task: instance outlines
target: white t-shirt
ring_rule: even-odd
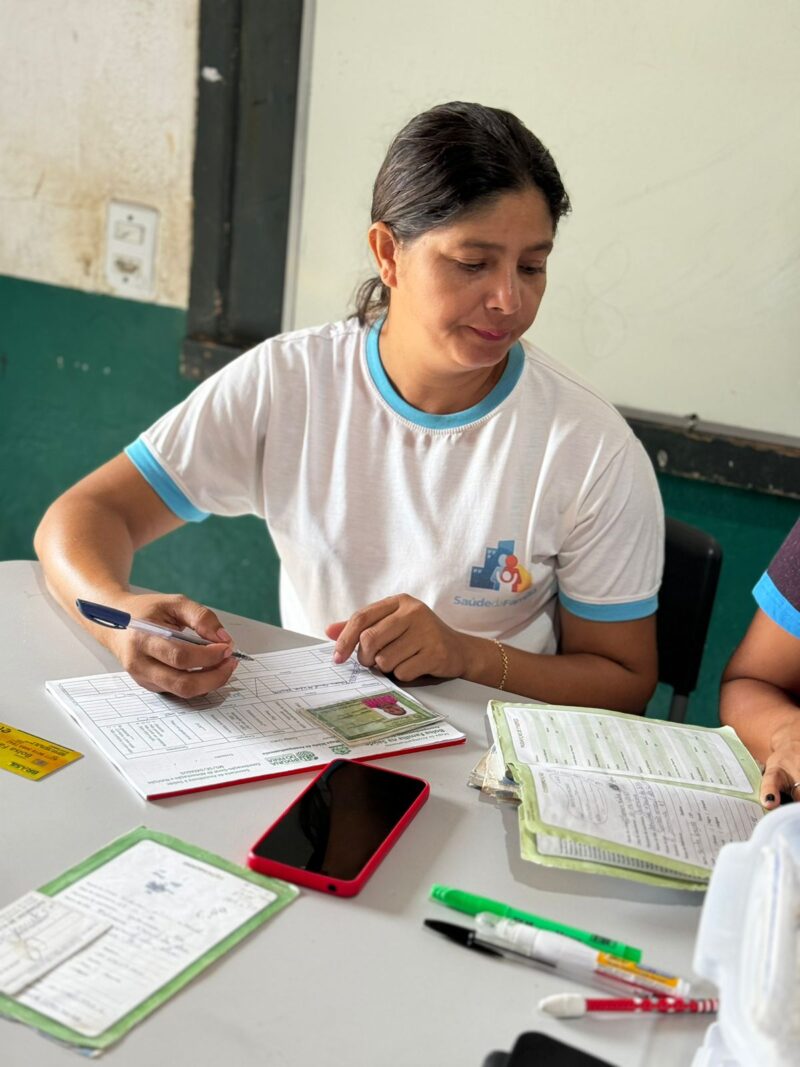
[[[655,475],[643,449],[621,416],[588,386],[527,342],[515,344],[502,377],[484,401],[460,413],[433,416],[410,407],[394,389],[382,367],[379,351],[380,324],[364,328],[354,319],[271,338],[230,363],[157,422],[125,451],[175,515],[187,520],[252,513],[264,518],[281,560],[280,599],[283,626],[322,637],[325,626],[384,596],[405,592],[422,600],[450,626],[470,634],[498,638],[530,651],[554,653],[557,647],[557,599],[573,614],[592,620],[631,620],[655,612],[663,559],[663,515]]]

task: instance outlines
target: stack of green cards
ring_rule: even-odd
[[[442,716],[426,709],[400,690],[389,690],[356,699],[351,699],[318,708],[305,709],[305,714],[315,722],[323,725],[343,741],[352,746],[427,726],[441,720]]]

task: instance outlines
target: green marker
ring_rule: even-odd
[[[433,884],[430,895],[432,899],[454,909],[473,916],[485,912],[530,924],[535,927],[564,935],[586,944],[601,952],[605,952],[636,963],[641,960],[642,950],[608,938],[572,927],[528,913],[496,901],[444,886]]]

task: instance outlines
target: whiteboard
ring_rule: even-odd
[[[529,337],[620,405],[793,436],[800,430],[800,1],[787,0],[492,0],[319,0],[311,8],[293,221],[285,322],[287,330],[340,318],[352,309],[353,290],[372,271],[366,244],[372,184],[390,139],[413,114],[450,99],[473,100],[514,111],[551,148],[572,200],[574,213],[562,222],[549,269],[548,291]]]

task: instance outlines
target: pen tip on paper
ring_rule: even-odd
[[[553,995],[542,999],[538,1005],[540,1010],[556,1018],[577,1018],[583,1016],[586,1012],[585,998],[579,994],[566,993]]]

